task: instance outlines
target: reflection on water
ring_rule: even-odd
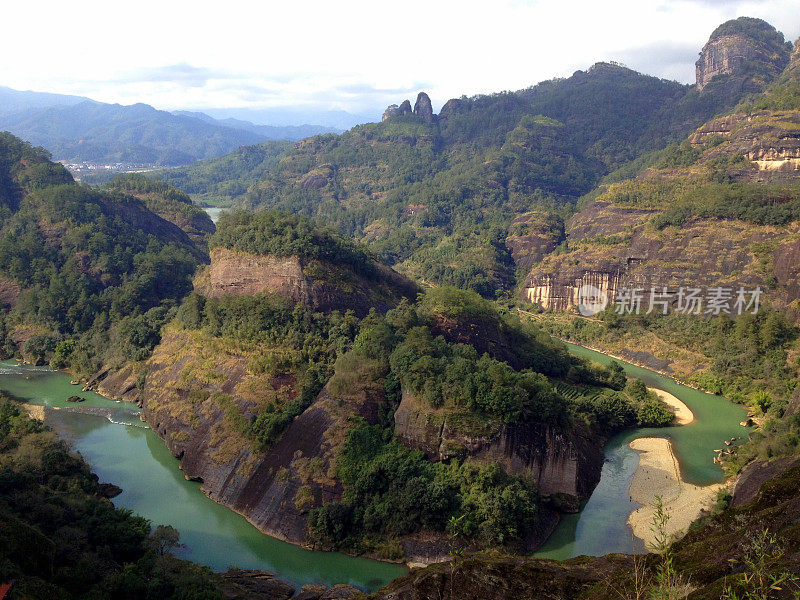
[[[602,555],[612,552],[645,552],[643,542],[634,536],[627,520],[631,512],[641,506],[630,499],[629,488],[638,464],[638,454],[629,447],[629,443],[636,438],[649,436],[670,438],[684,480],[697,485],[706,485],[723,481],[723,470],[713,462],[715,448],[723,447],[724,440],[747,435],[739,424],[744,418],[744,410],[721,397],[712,395],[681,385],[670,379],[652,371],[617,360],[622,365],[628,375],[642,379],[646,385],[667,391],[682,400],[694,413],[695,421],[688,426],[657,428],[643,428],[622,433],[611,439],[605,447],[605,460],[598,485],[581,513],[564,517],[549,540],[534,556],[563,559],[581,555]],[[602,364],[609,364],[613,359],[600,353],[567,343],[571,352]]]
[[[70,385],[68,376],[45,368],[2,362],[0,366],[0,389],[31,403],[49,406],[57,409],[48,412],[47,421],[81,453],[101,480],[119,485],[124,491],[114,499],[115,505],[130,509],[157,524],[169,524],[181,531],[181,541],[187,546],[179,552],[182,557],[222,570],[232,567],[269,569],[296,585],[315,582],[324,584],[349,583],[365,589],[374,589],[405,573],[404,567],[334,553],[312,552],[264,535],[237,514],[205,497],[198,483],[187,481],[163,441],[138,418],[138,409],[129,403],[115,402],[92,392],[81,392],[79,386]],[[70,395],[80,395],[85,401],[78,404],[65,402]]]

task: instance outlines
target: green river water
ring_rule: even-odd
[[[271,570],[296,586],[308,583],[348,583],[371,591],[408,571],[403,566],[327,552],[312,552],[264,535],[239,515],[207,498],[200,490],[200,484],[187,481],[163,441],[144,423],[140,421],[138,408],[128,403],[116,402],[91,392],[81,392],[80,387],[71,385],[69,376],[44,367],[34,367],[7,361],[0,363],[0,389],[33,404],[69,408],[52,412],[47,421],[61,435],[69,439],[91,466],[102,482],[111,482],[121,487],[124,492],[112,500],[116,506],[127,508],[157,524],[168,524],[178,528],[185,547],[178,556],[205,564],[218,571],[233,566]],[[64,401],[72,394],[87,399],[78,405]]]
[[[113,500],[116,506],[128,508],[158,524],[169,524],[179,529],[185,547],[179,555],[222,571],[230,566],[267,569],[296,585],[315,582],[327,584],[349,583],[370,591],[407,572],[404,567],[333,553],[311,552],[262,534],[239,515],[203,496],[198,483],[187,481],[161,439],[139,417],[137,406],[113,401],[70,384],[68,376],[45,367],[34,367],[10,361],[0,362],[0,389],[31,403],[69,409],[51,412],[47,422],[73,443],[102,481],[116,483],[124,492]],[[721,447],[725,439],[745,434],[739,423],[744,417],[744,410],[722,398],[686,387],[650,370],[619,361],[629,375],[642,379],[647,385],[669,391],[687,404],[696,417],[690,426],[632,430],[612,438],[606,446],[606,458],[598,486],[580,513],[564,517],[551,538],[535,556],[562,559],[583,554],[600,556],[609,552],[643,552],[641,542],[634,538],[627,523],[628,516],[638,505],[630,500],[628,490],[639,459],[627,443],[645,435],[671,438],[685,480],[701,485],[722,481],[722,469],[713,463],[713,449]],[[578,346],[568,345],[571,352],[605,365],[612,358]],[[69,395],[79,395],[87,400],[78,405],[65,402]]]
[[[561,559],[582,555],[602,555],[612,552],[644,552],[642,541],[634,537],[627,521],[631,512],[641,506],[630,499],[629,488],[638,464],[638,454],[628,446],[632,440],[641,437],[661,437],[670,439],[684,480],[697,485],[713,484],[723,480],[723,472],[720,466],[713,463],[714,449],[724,448],[724,441],[734,437],[746,437],[748,431],[739,425],[746,415],[744,409],[719,396],[712,395],[680,384],[653,371],[618,360],[628,375],[642,380],[647,386],[661,389],[674,395],[684,402],[694,413],[694,420],[690,425],[659,428],[647,428],[632,430],[613,437],[605,447],[605,459],[599,484],[580,513],[564,517],[549,540],[534,556]],[[615,359],[595,351],[571,344],[566,344],[572,353],[605,365]]]

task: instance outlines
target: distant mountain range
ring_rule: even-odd
[[[174,166],[226,154],[243,145],[251,145],[270,140],[294,141],[317,134],[342,131],[334,127],[318,125],[261,125],[234,118],[216,119],[204,113],[183,111],[166,112],[145,104],[123,105],[102,103],[84,97],[15,90],[0,86],[0,128],[50,151],[54,159],[74,163]]]
[[[293,125],[305,123],[311,123],[346,131],[356,125],[373,122],[380,117],[380,111],[369,111],[353,113],[342,110],[332,110],[322,111],[296,106],[280,106],[269,108],[214,108],[204,109],[205,113],[217,119],[225,119],[229,118],[240,119],[257,123],[268,123],[275,126],[284,125]]]

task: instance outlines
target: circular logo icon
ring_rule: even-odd
[[[584,285],[579,289],[578,298],[578,309],[581,315],[586,316],[592,316],[604,310],[608,303],[607,295],[601,290],[595,286],[591,285]]]

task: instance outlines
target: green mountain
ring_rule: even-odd
[[[271,141],[253,146],[243,146],[232,153],[222,157],[209,159],[184,166],[156,172],[154,176],[192,195],[197,202],[209,205],[229,206],[262,177],[263,173],[273,168],[284,154],[293,148],[293,143],[282,141]]]
[[[697,62],[697,86],[683,86],[605,63],[522,91],[451,100],[435,115],[427,95],[388,108],[381,122],[303,140],[291,147],[255,146],[163,175],[210,199],[233,199],[244,209],[222,217],[215,232],[183,192],[140,176],[120,178],[99,191],[77,185],[46,153],[7,134],[0,139],[0,329],[6,354],[69,367],[110,397],[140,402],[144,417],[207,495],[244,515],[261,531],[299,544],[437,564],[408,574],[375,597],[588,597],[792,598],[796,590],[798,409],[800,402],[797,317],[800,294],[798,54],[764,21],[739,18],[715,30]],[[674,415],[639,381],[627,379],[618,364],[604,369],[573,356],[551,334],[613,351],[751,407],[749,442],[721,450],[721,465],[740,482],[678,542],[645,559],[618,555],[560,563],[521,558],[551,534],[559,513],[576,511],[598,483],[606,439],[629,428],[666,425]],[[612,308],[586,319],[575,313],[577,291],[588,283],[613,298],[622,288],[733,285],[764,288],[765,305],[756,315],[618,314]]]
[[[202,113],[160,111],[146,104],[124,105],[103,103],[79,97],[23,92],[2,88],[0,92],[0,127],[33,144],[47,148],[57,160],[74,163],[176,166],[226,154],[243,145],[251,145],[268,140],[295,140],[311,135],[336,130],[319,126],[279,127],[261,126],[235,119],[217,120]]]
[[[522,91],[449,100],[435,116],[426,95],[422,92],[413,108],[410,102],[388,108],[382,122],[358,126],[341,135],[318,136],[304,140],[274,163],[260,165],[227,183],[225,198],[253,210],[275,208],[317,218],[366,243],[380,258],[414,279],[474,289],[489,298],[514,288],[516,262],[506,243],[512,221],[535,210],[568,218],[580,198],[594,189],[603,177],[629,164],[632,160],[679,140],[712,116],[730,108],[782,71],[788,61],[788,48],[779,32],[764,22],[736,21],[713,35],[703,56],[710,66],[698,65],[702,86],[686,86],[637,73],[617,64],[599,63],[568,78],[544,82]],[[247,159],[241,154],[214,161],[180,179],[205,198],[220,184],[219,177],[203,183],[203,174]],[[739,50],[749,57],[746,65],[729,58],[719,39],[739,41]]]
[[[176,304],[191,288],[190,278],[198,264],[209,259],[182,229],[148,209],[145,203],[126,190],[96,191],[76,184],[61,165],[50,162],[48,153],[6,133],[0,135],[0,298],[3,306],[0,322],[5,354],[18,352],[33,361],[53,360],[57,366],[69,366],[81,374],[91,374],[110,359],[123,360],[148,352],[158,342],[158,330]],[[176,199],[191,213],[184,196],[173,190],[170,199],[147,198],[150,205],[169,217]]]

